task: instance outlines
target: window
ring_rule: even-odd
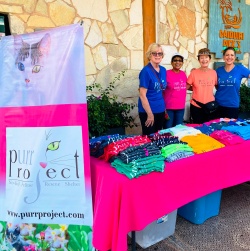
[[[0,13],[0,36],[11,35],[10,31],[9,22],[8,15],[6,14]]]

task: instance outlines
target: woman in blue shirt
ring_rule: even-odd
[[[218,82],[217,89],[215,96],[216,101],[219,103],[218,113],[218,117],[223,118],[238,118],[239,111],[240,97],[240,88],[241,82],[243,78],[250,78],[250,70],[242,65],[236,65],[234,64],[236,57],[236,53],[233,47],[227,47],[223,52],[223,58],[225,62],[224,66],[220,67],[216,70],[218,78]]]
[[[166,87],[166,69],[160,65],[161,62],[164,55],[161,45],[156,43],[152,43],[149,47],[146,53],[149,62],[141,71],[139,75],[139,94],[138,105],[139,117],[141,122],[142,130],[142,135],[149,135],[163,129],[165,121],[165,105],[163,97],[162,92]]]

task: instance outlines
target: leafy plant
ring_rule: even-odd
[[[243,84],[242,86],[241,84],[240,91],[240,106],[239,108],[240,112],[250,112],[250,89],[247,85]]]
[[[101,84],[97,83],[94,83],[86,88],[87,92],[93,92],[95,89],[100,95],[98,96],[92,93],[92,94],[87,95],[88,114],[88,118],[89,130],[90,137],[96,136],[105,135],[109,129],[114,128],[125,127],[132,127],[137,125],[135,125],[133,117],[129,115],[130,111],[136,106],[134,104],[124,103],[118,101],[118,97],[113,93],[115,87],[115,83],[125,74],[125,71],[121,71],[108,85],[106,88],[103,88]]]

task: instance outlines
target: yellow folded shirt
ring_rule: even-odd
[[[198,154],[211,151],[217,149],[224,147],[226,146],[213,138],[205,134],[197,134],[199,135],[195,135],[185,136],[181,138],[181,141],[186,142],[189,146],[193,148],[193,151],[197,154]]]

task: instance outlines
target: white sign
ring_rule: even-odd
[[[15,222],[38,223],[88,225],[92,225],[92,207],[88,205],[90,201],[86,201],[85,192],[82,135],[82,130],[81,126],[62,126],[60,127],[39,127],[7,128],[6,173],[6,198],[5,202],[6,221]]]

